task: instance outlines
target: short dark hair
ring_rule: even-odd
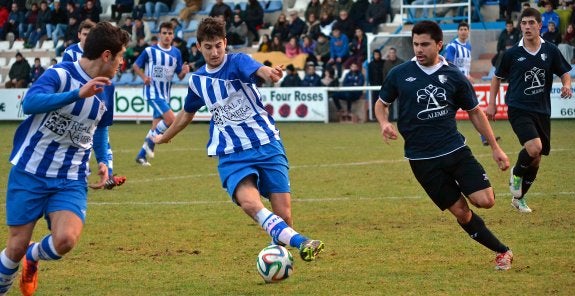
[[[527,8],[523,10],[519,18],[520,23],[524,17],[534,17],[537,22],[537,23],[541,23],[542,21],[541,13],[537,9],[533,8]]]
[[[509,24],[514,25],[514,24],[513,20],[509,19],[506,20],[506,25]]]
[[[85,41],[83,57],[87,58],[90,60],[95,60],[99,58],[104,51],[109,50],[115,56],[122,51],[123,47],[126,47],[130,39],[128,32],[107,22],[100,22],[93,28],[92,28]]]
[[[207,41],[211,39],[219,38],[224,39],[226,35],[225,23],[218,19],[212,17],[208,17],[203,19],[199,25],[196,36],[197,36],[197,40],[200,45],[202,41]]]
[[[80,32],[84,29],[92,30],[91,29],[97,24],[95,23],[89,19],[85,19],[87,20],[82,21],[79,26],[78,31],[79,32]]]
[[[172,23],[170,22],[162,22],[159,27],[159,31],[161,31],[162,28],[164,28],[168,30],[174,31],[174,27]]]
[[[462,27],[467,27],[469,30],[470,28],[469,24],[463,21],[458,24],[458,29],[460,29]]]
[[[444,40],[443,39],[443,33],[441,29],[437,23],[432,21],[425,20],[417,23],[416,23],[412,29],[412,39],[415,34],[419,35],[424,34],[429,34],[431,38],[432,39],[437,43]]]

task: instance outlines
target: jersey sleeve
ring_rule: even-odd
[[[559,77],[566,73],[570,71],[572,67],[566,60],[559,50],[556,48],[554,48],[553,53],[554,54],[552,68],[553,73]]]
[[[147,47],[146,49],[142,51],[134,63],[135,64],[139,67],[139,68],[144,69],[146,62],[148,59],[148,52]]]
[[[192,77],[189,82],[188,91],[187,95],[184,102],[184,111],[188,113],[194,113],[205,105],[205,102],[202,97],[199,96],[193,89],[193,81],[191,81],[198,78],[193,76]]]
[[[381,88],[379,93],[379,97],[384,103],[389,104],[393,103],[397,98],[399,93],[398,90],[398,86],[396,82],[397,78],[397,66],[391,70],[389,74],[386,78]]]
[[[62,62],[74,62],[74,61],[69,51],[67,50],[66,50],[63,55],[62,58]]]
[[[256,82],[255,72],[264,65],[253,59],[247,55],[242,53],[238,53],[235,58],[238,59],[233,64],[237,65],[239,74],[242,81],[249,81]]]
[[[181,52],[178,48],[175,48],[176,50],[177,55],[176,60],[177,60],[176,64],[175,73],[178,74],[182,71],[183,61],[182,57]]]
[[[113,124],[114,105],[115,97],[114,99],[115,91],[115,87],[114,85],[110,85],[105,87],[103,92],[102,92],[105,99],[106,111],[103,115],[98,124],[98,127],[102,127],[109,126]]]
[[[43,73],[27,92],[23,100],[23,110],[25,114],[31,114],[46,113],[58,109],[71,103],[79,99],[79,88],[68,92],[61,93],[59,91],[61,84],[59,73],[53,68],[49,68]]]
[[[468,79],[462,74],[458,76],[460,76],[460,82],[456,84],[458,88],[455,97],[454,95],[456,105],[463,110],[468,111],[473,109],[477,107],[479,103],[474,88]]]
[[[509,74],[510,69],[512,60],[511,57],[512,57],[510,51],[512,50],[506,50],[503,54],[500,65],[496,69],[495,73],[493,74],[497,77],[502,78],[507,78]]]

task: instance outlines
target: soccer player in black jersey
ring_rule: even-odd
[[[513,257],[512,251],[497,239],[487,227],[482,219],[469,208],[467,200],[478,208],[491,208],[495,203],[493,190],[485,171],[466,144],[464,136],[457,130],[455,116],[459,108],[467,111],[471,121],[479,133],[485,136],[492,150],[492,156],[502,171],[509,168],[509,160],[496,141],[486,116],[480,108],[473,88],[468,79],[454,66],[447,63],[439,53],[443,44],[443,34],[436,22],[422,21],[413,26],[412,41],[415,57],[391,70],[382,87],[375,108],[375,113],[380,125],[382,135],[385,141],[397,139],[397,131],[388,119],[388,106],[397,99],[399,115],[398,122],[398,129],[405,141],[405,157],[409,159],[409,163],[416,178],[434,203],[442,210],[449,210],[456,218],[458,223],[473,239],[496,253],[496,270],[510,270]]]
[[[519,152],[517,162],[511,171],[510,182],[510,189],[512,196],[512,206],[522,213],[528,213],[532,211],[525,202],[525,195],[531,186],[537,175],[542,155],[549,155],[550,149],[550,117],[551,111],[550,92],[552,87],[554,74],[560,77],[562,85],[561,92],[561,98],[570,98],[572,94],[571,87],[571,79],[569,73],[571,66],[564,58],[556,46],[543,40],[539,35],[542,24],[542,18],[538,9],[528,8],[521,13],[520,24],[523,36],[520,42],[505,52],[500,65],[497,69],[491,83],[489,103],[486,112],[489,118],[494,119],[497,111],[496,106],[496,98],[500,87],[501,79],[507,79],[510,83],[504,100],[508,106],[508,117],[511,125],[523,149]]]

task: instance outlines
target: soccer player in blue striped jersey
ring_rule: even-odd
[[[95,25],[95,23],[88,19],[80,23],[78,34],[79,42],[68,47],[64,52],[62,62],[73,62],[78,61],[82,57],[85,40],[90,31]],[[126,180],[126,176],[115,176],[113,172],[113,152],[111,146],[109,138],[108,141],[107,147],[108,167],[108,173],[109,179],[106,183],[105,189],[112,189],[117,186],[121,186]],[[112,92],[112,99],[114,94]]]
[[[171,44],[174,38],[174,30],[172,22],[165,22],[160,25],[159,34],[159,40],[158,44],[148,47],[141,53],[134,63],[133,68],[135,74],[140,76],[144,82],[143,93],[143,97],[147,99],[148,104],[153,110],[153,117],[152,126],[145,138],[144,143],[136,158],[136,162],[143,166],[150,166],[148,158],[154,158],[154,152],[155,144],[152,139],[156,135],[164,133],[167,128],[173,123],[175,116],[169,104],[172,81],[175,73],[181,81],[189,71],[189,66],[183,63],[180,50]]]
[[[439,52],[443,44],[443,34],[437,23],[430,21],[423,21],[414,25],[412,32],[412,43],[415,54],[413,59],[393,68],[387,77],[381,89],[375,107],[376,118],[380,124],[381,134],[385,142],[399,138],[396,129],[388,120],[389,111],[388,107],[395,101],[399,112],[397,127],[404,139],[405,155],[417,180],[432,200],[442,211],[447,210],[455,217],[458,223],[471,238],[496,253],[496,270],[507,270],[511,267],[513,255],[510,249],[496,238],[487,227],[481,217],[470,209],[468,202],[479,208],[491,208],[495,202],[495,196],[486,172],[465,143],[465,138],[457,129],[455,116],[458,109],[465,110],[477,131],[487,138],[492,150],[492,156],[502,171],[509,167],[508,157],[499,146],[484,113],[480,108],[473,88],[468,79],[457,69],[446,62]]]
[[[537,9],[528,8],[523,10],[519,19],[523,37],[518,43],[504,52],[501,64],[496,70],[491,82],[489,104],[486,112],[489,118],[494,119],[497,112],[496,99],[500,89],[501,79],[507,79],[509,83],[508,91],[505,96],[505,101],[508,106],[507,112],[509,121],[522,147],[518,154],[515,166],[511,169],[509,184],[512,196],[511,205],[521,213],[532,213],[531,208],[526,204],[525,196],[535,180],[538,172],[542,155],[549,155],[551,147],[551,102],[550,95],[553,84],[554,75],[560,77],[562,85],[560,92],[561,98],[572,98],[572,86],[570,72],[571,66],[555,45],[542,39],[539,34],[542,26],[542,15]]]
[[[57,260],[72,250],[78,241],[84,225],[87,206],[87,178],[89,174],[89,161],[93,147],[98,161],[99,182],[89,185],[95,189],[103,188],[108,178],[106,144],[109,126],[113,119],[113,102],[111,94],[114,90],[110,81],[123,61],[123,54],[129,41],[129,35],[124,31],[108,23],[100,23],[92,29],[86,40],[86,46],[83,57],[77,62],[62,62],[48,69],[30,88],[23,99],[22,106],[24,113],[29,115],[16,130],[10,160],[13,165],[9,174],[6,195],[6,219],[9,230],[6,248],[0,253],[0,295],[7,292],[16,276],[22,258],[22,269],[20,281],[20,289],[23,295],[33,295],[37,288],[38,260]],[[47,221],[50,232],[38,242],[30,243],[36,223],[43,216]]]
[[[470,30],[469,24],[465,22],[459,22],[458,27],[457,38],[447,45],[444,54],[445,60],[452,63],[472,82],[474,81],[470,75],[471,65],[471,59],[472,61],[471,52],[472,48],[469,40]],[[489,145],[486,138],[482,135],[479,136],[484,146],[488,146]],[[496,141],[500,140],[500,136],[496,136]]]
[[[155,143],[167,143],[191,122],[196,111],[206,105],[212,115],[210,126],[210,137],[207,147],[208,156],[218,157],[218,169],[222,185],[234,201],[250,217],[256,221],[272,238],[272,243],[288,245],[299,249],[300,257],[306,261],[314,260],[324,246],[323,242],[309,239],[295,231],[292,227],[290,183],[288,173],[289,166],[283,145],[273,119],[266,111],[262,103],[256,83],[260,79],[276,82],[284,75],[280,66],[273,68],[262,65],[243,53],[225,54],[227,44],[225,22],[209,16],[200,23],[197,33],[197,46],[207,64],[194,72],[189,81],[189,87],[183,110],[178,113],[174,123],[165,133],[154,138]],[[273,212],[264,207],[260,196],[268,198],[271,203]]]

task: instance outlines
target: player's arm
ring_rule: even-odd
[[[151,78],[145,74],[143,70],[135,63],[134,62],[132,69],[133,67],[133,72],[137,75],[141,77],[144,82],[144,84],[149,85],[151,82]]]
[[[495,116],[497,112],[496,98],[497,98],[499,91],[501,83],[501,78],[497,77],[498,76],[493,76],[491,82],[487,108],[486,108],[485,112],[488,118],[492,120],[495,120]]]
[[[157,144],[167,143],[180,132],[189,125],[195,116],[195,112],[190,113],[182,109],[177,115],[174,121],[170,127],[166,130],[164,134],[160,134],[154,137],[153,141]]]
[[[470,120],[474,126],[477,131],[486,139],[490,146],[492,150],[492,154],[493,158],[496,162],[501,170],[505,170],[509,168],[509,160],[507,156],[498,144],[495,137],[488,120],[486,116],[479,106],[467,111]]]
[[[561,90],[561,98],[568,99],[570,99],[572,96],[571,83],[571,77],[568,71],[561,76],[562,87]]]
[[[182,70],[178,73],[178,77],[181,81],[190,71],[190,68],[187,63],[182,65]]]
[[[376,118],[380,125],[381,133],[385,141],[387,144],[389,139],[393,140],[397,140],[397,133],[394,126],[389,121],[389,104],[385,103],[380,99],[378,99],[375,104],[374,110]]]
[[[271,82],[275,83],[279,81],[283,76],[283,65],[278,65],[280,66],[273,67],[263,66],[259,68],[256,72],[257,76],[263,79],[267,82]]]
[[[89,187],[93,189],[101,189],[105,187],[106,182],[109,178],[108,173],[108,155],[107,151],[109,134],[107,125],[104,127],[98,127],[95,131],[93,138],[93,147],[98,165],[98,175],[100,176],[100,180],[94,184],[90,184]]]

